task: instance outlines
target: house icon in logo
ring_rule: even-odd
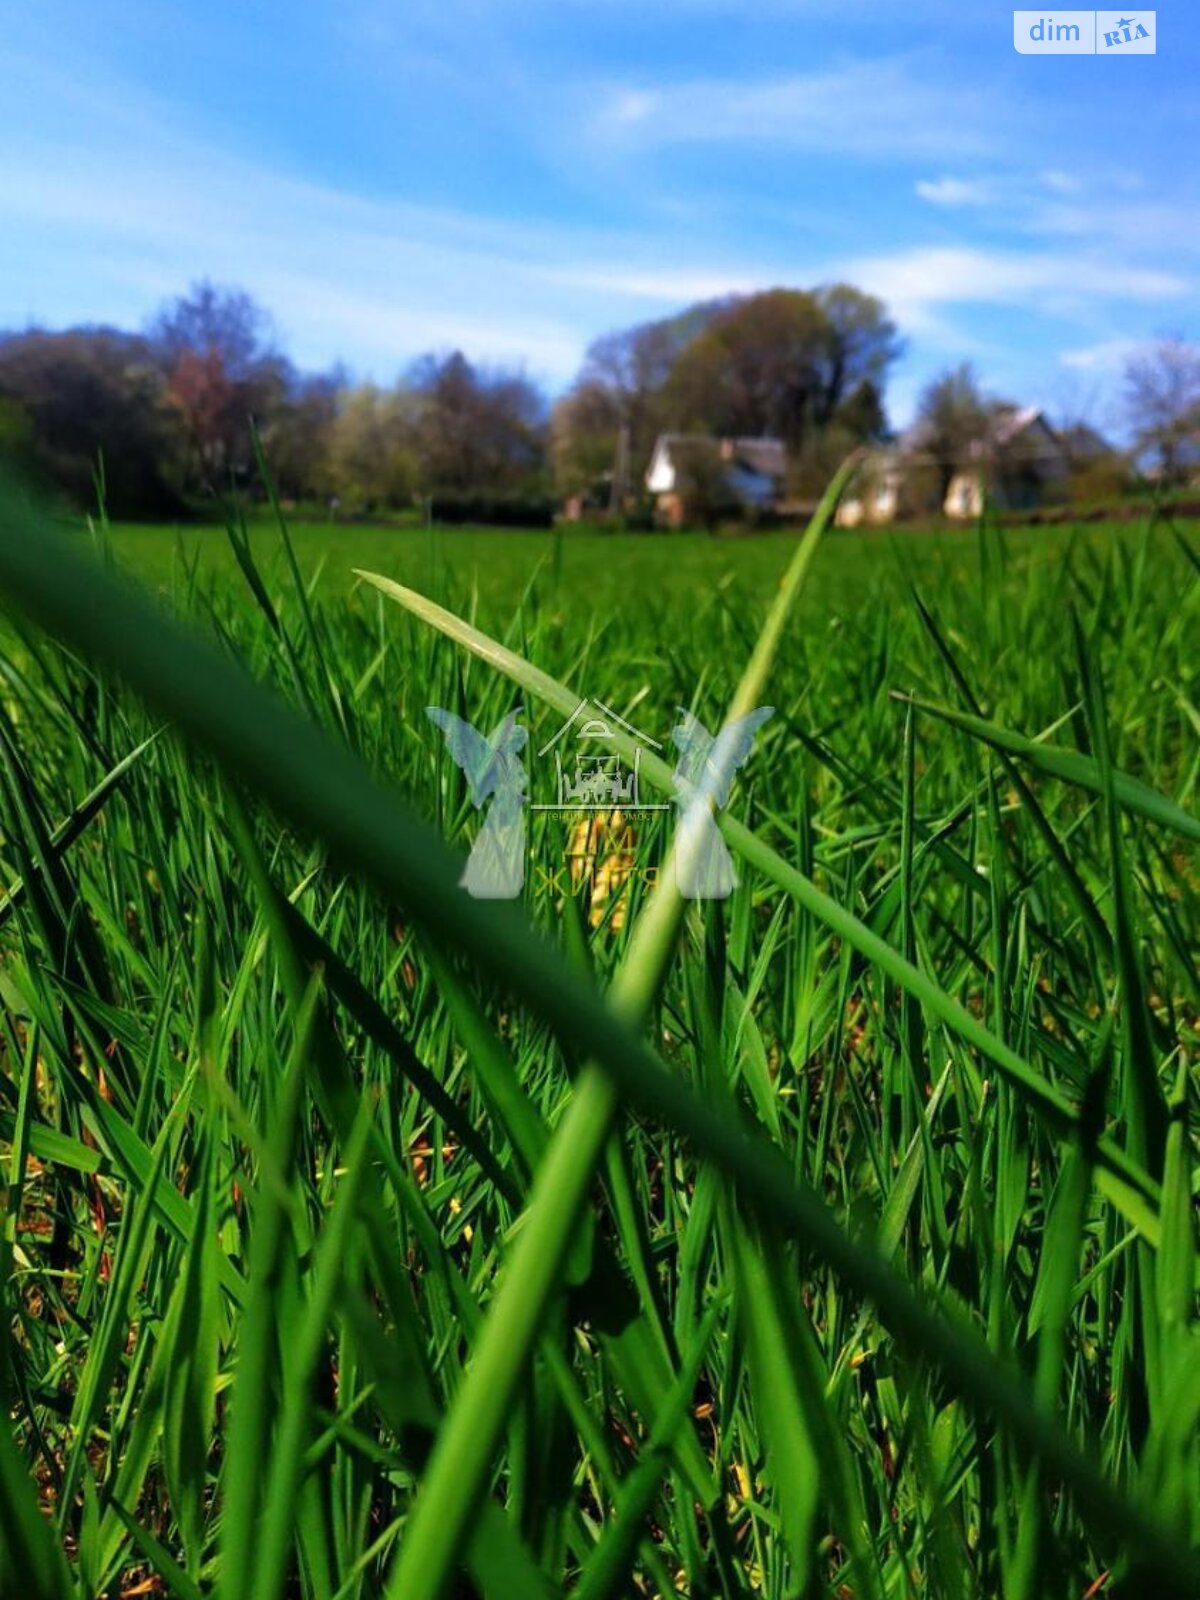
[[[556,800],[533,804],[533,811],[669,810],[669,804],[646,804],[639,795],[640,761],[643,747],[658,751],[663,747],[598,700],[585,698],[549,741],[537,753],[540,759],[553,752],[556,781]],[[612,743],[618,731],[634,746],[632,761],[626,761]],[[566,735],[574,733],[573,751],[566,745]]]

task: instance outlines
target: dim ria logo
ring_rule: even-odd
[[[757,732],[773,713],[773,707],[761,707],[725,725],[715,737],[691,712],[681,707],[670,737],[678,755],[672,776],[674,805],[644,802],[640,790],[642,756],[663,747],[598,701],[585,699],[537,754],[554,783],[543,799],[532,799],[524,755],[529,735],[513,710],[486,734],[455,714],[431,705],[426,716],[442,731],[448,753],[465,775],[472,806],[484,816],[459,883],[476,899],[511,899],[521,894],[525,881],[526,812],[600,813],[628,835],[630,813],[676,810],[678,823],[672,859],[679,893],[687,900],[725,899],[738,884],[732,859],[716,824],[716,811],[727,802],[735,775],[750,758]]]
[[[1014,46],[1020,54],[1148,55],[1156,53],[1156,11],[1014,11]]]

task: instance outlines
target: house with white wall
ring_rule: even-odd
[[[685,517],[687,497],[701,484],[710,496],[715,489],[727,496],[731,508],[768,510],[781,500],[787,471],[786,448],[781,440],[767,437],[718,438],[710,435],[664,433],[657,438],[645,477],[646,490],[655,500],[660,518],[671,526],[680,526]]]

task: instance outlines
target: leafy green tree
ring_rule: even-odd
[[[333,435],[338,415],[339,396],[347,387],[345,375],[338,370],[312,375],[298,374],[289,362],[279,362],[277,393],[272,397],[262,435],[267,459],[280,494],[290,500],[326,500],[334,491],[332,464]]]
[[[809,291],[782,288],[698,303],[679,316],[607,335],[590,345],[576,385],[556,410],[553,436],[559,485],[575,489],[580,479],[613,466],[619,431],[626,428],[633,472],[645,469],[657,434],[666,431],[722,436],[771,436],[783,439],[793,457],[814,456],[817,438],[834,428],[839,442],[879,438],[885,427],[882,399],[888,371],[900,349],[895,327],[880,300],[844,283]]]
[[[399,506],[411,500],[418,483],[418,468],[403,396],[367,384],[341,392],[330,432],[328,462],[329,487],[349,510],[369,511]]]
[[[561,495],[569,495],[591,488],[612,472],[616,460],[621,414],[612,392],[597,380],[584,378],[578,381],[572,389],[554,404],[550,419],[550,446],[555,488]]]
[[[817,369],[823,379],[817,419],[821,427],[837,420],[862,439],[877,437],[884,430],[883,396],[888,370],[901,352],[901,342],[882,302],[848,284],[837,284],[817,291],[816,298],[826,324],[823,355]]]
[[[84,328],[55,333],[36,330],[0,338],[0,426],[9,455],[79,509],[95,504],[95,475],[102,457],[107,509],[116,516],[173,515],[181,506],[168,469],[176,444],[171,415],[165,405],[163,380],[146,340],[108,328]]]

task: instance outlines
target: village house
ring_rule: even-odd
[[[893,522],[900,516],[926,508],[916,503],[915,479],[900,447],[880,447],[870,453],[860,468],[847,495],[843,496],[834,518],[838,526],[855,527],[865,523],[875,525]]]
[[[667,433],[657,438],[645,478],[646,489],[655,500],[659,520],[672,527],[680,527],[695,510],[694,501],[703,500],[707,509],[768,510],[777,506],[782,496],[787,467],[786,450],[782,440],[766,437],[716,438],[711,436]]]
[[[1070,460],[1056,432],[1040,409],[1033,407],[1021,409],[1004,408],[994,413],[983,436],[970,444],[965,462],[953,475],[942,507],[946,516],[971,520],[982,514],[985,497],[998,509],[1017,511],[1034,509],[1064,486],[1070,471]]]
[[[985,499],[998,510],[1032,510],[1064,489],[1072,468],[1072,453],[1040,408],[1003,406],[993,412],[980,436],[970,442],[946,480],[945,468],[932,449],[927,429],[918,422],[896,444],[879,448],[868,457],[851,492],[840,504],[836,519],[840,526],[889,523],[902,516],[940,513],[954,520],[972,520],[981,514]]]

